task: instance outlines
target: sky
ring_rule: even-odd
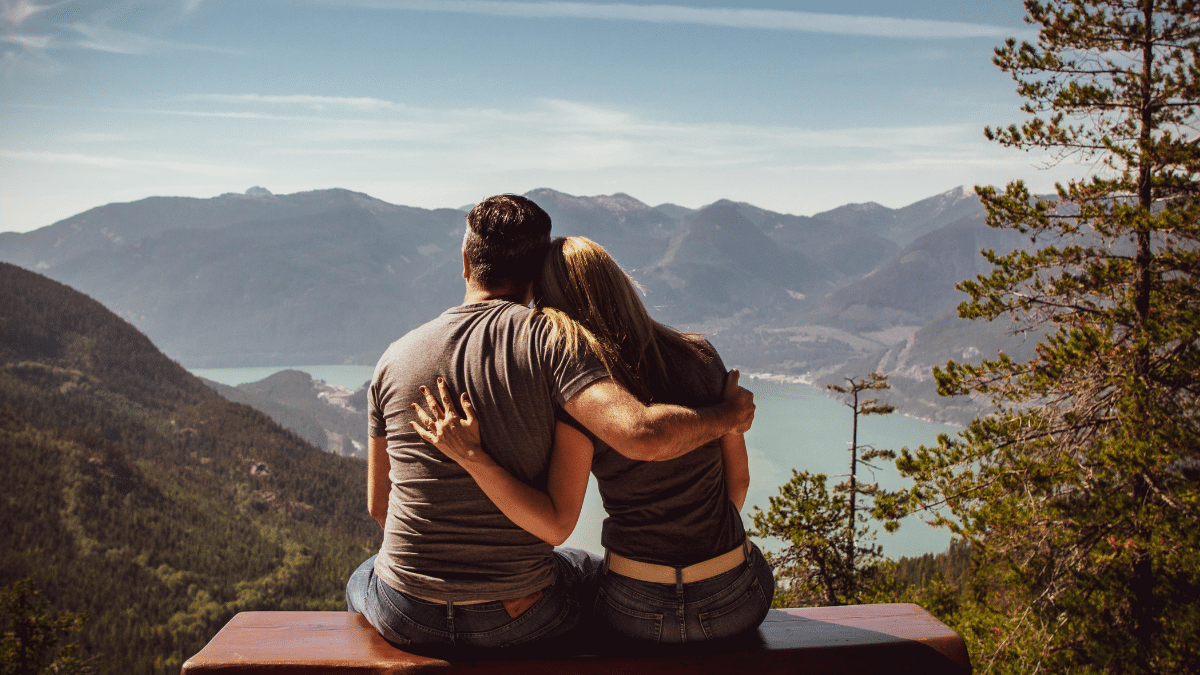
[[[809,215],[850,203],[876,202],[894,209],[963,185],[1002,184],[1021,178],[1040,191],[1081,172],[1080,168],[988,142],[982,129],[1022,121],[1014,82],[991,63],[992,50],[1007,37],[1032,38],[1019,0],[679,0],[675,2],[552,2],[503,0],[0,0],[0,231],[29,231],[103,204],[160,196],[211,197],[260,185],[277,194],[342,187],[398,204],[428,208],[470,205],[489,195],[545,187],[580,196],[623,192],[651,205],[670,203],[695,208],[726,198],[785,213]]]

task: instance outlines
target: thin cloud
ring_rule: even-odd
[[[450,157],[471,157],[471,162],[496,170],[517,168],[571,170],[627,166],[687,168],[793,163],[796,157],[807,157],[811,161],[835,161],[840,153],[895,154],[910,157],[934,147],[942,157],[975,151],[981,140],[974,124],[823,129],[720,123],[684,123],[643,117],[628,111],[572,101],[548,99],[534,101],[526,109],[422,108],[379,99],[359,99],[300,95],[198,94],[182,97],[185,102],[219,103],[244,108],[219,110],[137,110],[141,114],[151,114],[272,120],[286,118],[299,123],[256,134],[270,152],[284,154],[349,154],[365,150],[382,155],[400,152],[423,163],[439,163]],[[286,107],[311,110],[317,105],[322,112],[294,115]],[[268,113],[255,108],[286,108]]]
[[[248,168],[178,160],[138,159],[116,156],[92,155],[76,153],[37,152],[23,151],[0,150],[0,158],[64,165],[79,165],[113,169],[154,169],[212,176],[227,176],[233,174],[242,174],[250,172]]]
[[[44,50],[48,48],[53,41],[52,36],[47,35],[6,34],[8,35],[0,35],[0,41],[16,44],[27,49]]]
[[[302,154],[402,153],[425,164],[468,161],[497,170],[507,168],[596,169],[606,167],[644,167],[689,168],[781,164],[795,165],[798,157],[806,162],[838,163],[849,153],[864,161],[891,161],[933,155],[954,163],[977,152],[982,141],[975,124],[814,129],[795,126],[681,122],[645,117],[630,111],[567,100],[541,99],[521,109],[425,108],[382,99],[260,94],[195,94],[174,99],[186,103],[218,104],[218,109],[178,108],[102,109],[105,113],[217,120],[224,119],[238,126],[238,133],[252,135],[263,152]],[[80,155],[55,155],[56,160],[95,165],[111,159]],[[187,133],[173,126],[171,134]]]
[[[97,23],[75,23],[64,27],[76,32],[81,38],[69,43],[71,47],[121,54],[139,55],[168,50],[204,51],[234,55],[243,55],[242,51],[204,45],[199,45],[160,39],[137,33],[116,29]]]
[[[17,72],[23,63],[29,66],[38,63],[34,57],[43,57],[47,51],[85,50],[128,55],[146,55],[172,51],[199,51],[231,55],[245,55],[246,51],[160,38],[151,34],[111,27],[110,22],[121,18],[122,12],[115,8],[106,8],[94,11],[69,23],[58,23],[50,16],[35,16],[69,2],[46,4],[36,4],[30,0],[0,0],[0,42],[14,45],[19,49],[5,56],[11,64],[5,75]],[[85,12],[85,8],[76,8],[72,15],[77,16]],[[197,3],[190,3],[186,8],[192,11]]]
[[[333,108],[346,108],[369,111],[382,110],[404,110],[408,108],[402,104],[375,98],[359,97],[337,97],[305,95],[215,94],[195,94],[182,97],[184,101],[198,101],[222,103],[256,103],[296,105],[316,110],[323,110]]]
[[[747,29],[774,30],[892,38],[923,39],[1000,38],[1025,35],[1026,30],[974,23],[876,16],[862,16],[782,10],[718,8],[701,8],[673,5],[600,4],[567,2],[511,2],[500,0],[315,0],[327,4],[368,8],[463,13],[535,19],[562,18],[701,25]]]
[[[15,25],[19,25],[31,16],[65,3],[65,1],[46,5],[39,5],[28,0],[0,0],[0,21]]]

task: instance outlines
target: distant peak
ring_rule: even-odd
[[[572,195],[548,188],[538,188],[528,192],[523,195],[535,201],[541,200],[547,203],[552,203],[560,206],[570,204],[587,209],[601,209],[616,213],[621,213],[631,211],[649,211],[650,207],[630,195],[620,192],[610,195],[580,196]]]
[[[876,202],[857,203],[846,204],[843,208],[849,211],[864,212],[877,212],[891,210],[886,207]]]
[[[542,198],[575,198],[575,196],[552,189],[543,187],[531,190],[524,194],[524,196],[531,199]]]
[[[974,197],[975,195],[973,190],[969,190],[965,185],[961,185],[937,196],[950,201],[959,201],[965,198]]]
[[[255,186],[245,190],[245,195],[251,197],[268,197],[273,196],[273,193],[264,187]]]

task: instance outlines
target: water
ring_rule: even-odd
[[[849,445],[851,434],[851,411],[846,405],[825,396],[824,392],[808,385],[781,384],[760,380],[743,380],[743,385],[754,392],[757,408],[754,426],[746,436],[751,480],[743,516],[749,526],[749,513],[755,504],[766,510],[769,497],[791,478],[792,469],[828,474],[830,486],[844,479],[849,470]],[[955,427],[895,415],[859,417],[859,444],[891,449],[933,444],[939,433],[955,433]],[[878,533],[877,541],[888,557],[913,556],[947,550],[950,536],[945,530],[932,528],[913,516],[905,520],[897,534]],[[600,529],[604,514],[594,483],[590,483],[578,526],[565,545],[601,552]],[[371,378],[373,366],[315,365],[289,367],[308,373],[314,378],[355,390]],[[278,367],[193,369],[194,374],[231,386],[260,380],[286,368]],[[896,489],[905,483],[890,464],[885,464],[874,478],[860,469],[859,481],[878,481],[882,487]],[[779,546],[769,540],[758,542],[769,549]],[[887,391],[877,396],[886,404]]]

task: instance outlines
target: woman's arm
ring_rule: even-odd
[[[367,499],[369,512],[381,526],[385,528],[391,484],[389,474],[390,460],[387,450],[387,439],[383,437],[369,437],[368,454],[368,466]]]
[[[568,424],[557,423],[549,469],[547,492],[543,492],[521,482],[482,451],[478,423],[467,393],[461,395],[463,416],[459,418],[443,379],[438,379],[441,404],[426,387],[421,389],[431,410],[428,414],[417,404],[411,404],[424,427],[414,421],[409,424],[423,439],[432,444],[464,468],[499,509],[518,526],[552,545],[559,545],[571,534],[577,522],[586,490],[593,452],[591,439]]]
[[[722,452],[723,470],[727,491],[731,500],[740,512],[744,505],[750,481],[747,450],[743,434],[731,434],[720,437],[719,441]]]

